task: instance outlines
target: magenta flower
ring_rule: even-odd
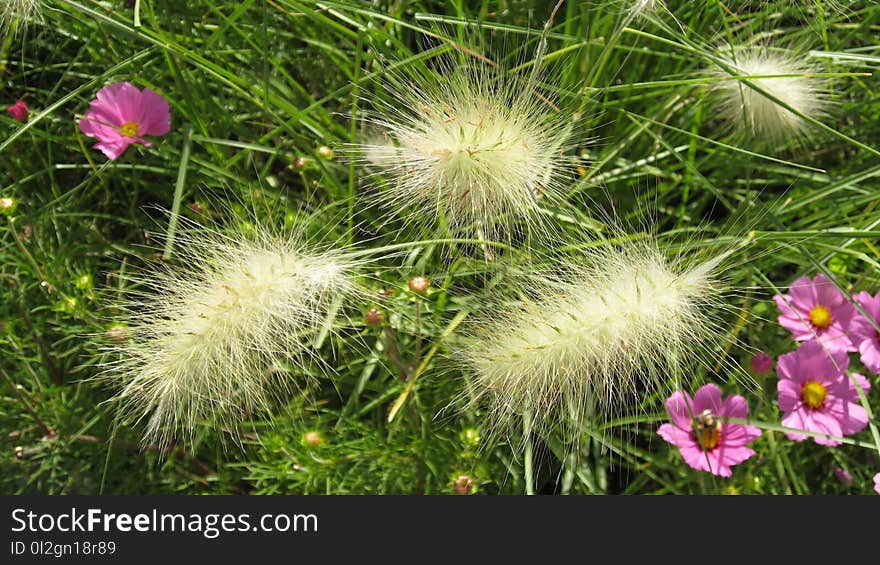
[[[746,446],[762,434],[757,427],[727,422],[723,419],[732,418],[745,419],[748,415],[748,406],[743,396],[733,395],[723,401],[720,388],[714,384],[707,384],[699,389],[692,400],[685,392],[677,391],[667,399],[666,406],[673,423],[661,425],[657,432],[665,441],[678,447],[685,461],[690,467],[724,477],[732,476],[731,467],[748,459],[756,453]]]
[[[875,325],[862,315],[856,315],[850,323],[849,330],[853,342],[858,349],[862,363],[873,373],[880,373],[880,334],[874,325],[880,326],[880,291],[873,297],[868,293],[863,291],[853,297],[864,310],[873,320]]]
[[[868,423],[867,413],[861,405],[856,387],[845,372],[849,365],[849,356],[844,351],[828,352],[817,341],[803,343],[797,350],[781,356],[777,364],[778,384],[778,404],[783,413],[782,424],[787,427],[840,437],[861,431]],[[853,372],[853,377],[864,391],[870,387],[866,378]],[[815,443],[832,446],[839,445],[839,441],[813,436]],[[801,441],[809,437],[803,434],[786,432],[786,436],[793,441]]]
[[[752,357],[750,361],[750,366],[753,372],[758,375],[764,375],[772,371],[774,362],[773,357],[764,352],[759,352]]]
[[[13,104],[7,107],[6,110],[10,115],[13,119],[19,122],[24,122],[27,118],[29,114],[29,109],[25,102],[19,99]]]
[[[846,331],[856,311],[843,295],[821,272],[813,279],[802,277],[792,284],[787,295],[775,295],[774,299],[781,312],[778,321],[783,327],[791,332],[795,341],[807,341],[816,339],[830,351],[857,351]]]
[[[131,144],[152,145],[142,136],[163,136],[170,130],[170,110],[168,102],[162,97],[148,88],[141,91],[126,81],[109,85],[100,89],[79,123],[80,130],[87,136],[96,138],[100,141],[93,146],[103,152],[110,159],[117,159]]]

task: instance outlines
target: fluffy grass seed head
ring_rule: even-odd
[[[684,259],[670,260],[652,242],[602,248],[591,252],[588,263],[570,267],[568,274],[559,280],[542,280],[529,294],[537,299],[524,300],[497,313],[478,327],[458,355],[470,373],[466,394],[470,404],[487,404],[492,427],[503,429],[524,414],[530,413],[531,430],[540,433],[559,431],[572,442],[586,421],[608,420],[659,389],[677,387],[686,367],[691,366],[714,328],[712,312],[720,289],[715,274],[721,258],[689,265]]]
[[[176,259],[185,268],[179,269],[164,265],[143,278],[131,277],[147,289],[133,292],[127,305],[129,339],[108,346],[118,360],[104,374],[122,387],[116,398],[123,419],[147,420],[144,442],[166,446],[173,437],[190,438],[201,423],[235,432],[235,425],[247,418],[268,414],[276,401],[302,386],[304,377],[287,375],[291,363],[295,370],[308,354],[308,334],[325,322],[331,300],[353,289],[349,274],[353,265],[341,251],[311,249],[298,234],[275,235],[258,226],[250,236],[224,234],[201,227],[193,227],[177,235]]]
[[[391,71],[385,85],[388,97],[366,100],[375,109],[366,115],[367,124],[381,132],[374,140],[348,149],[375,172],[384,176],[384,186],[376,191],[375,200],[387,209],[398,210],[409,220],[431,222],[442,216],[449,228],[491,238],[508,239],[514,233],[531,231],[543,222],[537,206],[540,200],[557,201],[574,167],[571,157],[566,156],[573,124],[572,116],[557,108],[552,97],[537,90],[536,72],[523,76],[506,71],[484,58],[449,57],[437,63],[438,70]]]
[[[752,138],[778,142],[791,138],[805,138],[809,133],[811,125],[799,115],[786,108],[743,81],[729,78],[735,76],[742,77],[756,87],[804,115],[817,120],[825,116],[828,105],[828,93],[826,79],[812,75],[817,69],[807,62],[804,55],[791,50],[770,49],[765,47],[725,49],[720,55],[720,61],[726,66],[710,73],[721,80],[713,84],[719,103],[719,114],[731,130],[737,129],[748,133]]]

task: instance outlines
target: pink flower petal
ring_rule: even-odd
[[[880,292],[878,292],[876,296],[872,297],[869,293],[863,291],[852,297],[873,320],[880,320]],[[858,318],[864,318],[859,313]]]
[[[820,273],[812,280],[806,276],[800,278],[793,282],[789,289],[789,293],[793,302],[804,306],[808,305],[811,307],[818,303],[817,285],[827,284],[828,280],[824,275]]]
[[[131,143],[124,139],[97,142],[93,147],[99,150],[110,159],[114,160],[123,154]]]
[[[754,426],[738,425],[726,424],[722,427],[723,445],[730,447],[740,447],[748,444],[756,440],[762,433],[760,429]]]
[[[696,470],[711,472],[712,470],[710,467],[711,457],[709,453],[704,452],[697,446],[691,446],[687,447],[681,447],[680,452],[686,464]]]
[[[692,401],[688,395],[682,391],[675,391],[666,401],[666,407],[669,414],[675,425],[684,430],[691,430],[692,422],[692,415],[690,407],[692,405]]]
[[[170,130],[170,106],[167,100],[150,89],[145,87],[141,98],[142,104],[140,110],[140,115],[138,121],[140,125],[139,135],[161,136],[167,134]]]
[[[842,374],[849,366],[849,358],[845,351],[825,349],[824,344],[815,341],[811,341],[803,344],[795,351],[786,355],[792,355],[796,362],[797,379],[801,382],[810,381],[816,381],[822,383],[830,383],[838,380]]]
[[[774,300],[779,308],[781,313],[778,318],[778,323],[785,329],[791,332],[795,340],[803,341],[814,337],[806,315],[793,308],[787,296],[775,295]]]
[[[795,409],[801,403],[801,391],[802,385],[798,381],[787,379],[781,379],[777,382],[778,402],[779,408],[784,412],[789,412]]]
[[[840,420],[825,412],[816,410],[817,411],[805,412],[803,418],[806,426],[803,429],[814,432],[821,433],[836,437],[840,437],[844,435]],[[833,446],[840,445],[839,441],[814,436],[813,440],[819,444]]]
[[[103,140],[121,139],[123,137],[119,129],[115,114],[103,106],[95,106],[93,102],[92,108],[85,113],[79,124],[80,129],[86,136],[93,137]]]
[[[667,442],[680,448],[683,447],[694,444],[693,440],[690,437],[690,433],[672,424],[663,424],[658,429],[657,433]]]
[[[814,412],[804,408],[796,410],[785,416],[782,420],[783,426],[795,429],[818,433],[822,433],[832,435],[838,437],[842,436],[842,430],[838,421],[832,417],[820,412]],[[786,436],[793,441],[801,441],[810,436],[817,443],[831,446],[840,444],[840,442],[819,437],[805,435],[792,432],[786,432]]]
[[[880,342],[866,340],[861,343],[859,348],[860,354],[860,360],[870,372],[877,374],[880,374]]]
[[[798,369],[798,357],[795,351],[780,356],[778,360],[776,369],[779,379],[785,379],[799,382],[800,372]]]
[[[830,352],[849,352],[857,350],[850,337],[841,329],[835,323],[835,326],[830,327],[821,335],[819,339],[824,347]]]
[[[734,418],[743,419],[747,418],[749,409],[746,401],[741,395],[732,395],[723,401],[723,405],[720,411],[720,416],[727,418]]]
[[[135,122],[140,118],[141,96],[141,91],[131,84],[127,82],[122,82],[111,85],[102,90],[106,90],[105,97],[108,104],[112,104],[117,110],[119,118],[119,125],[130,122]],[[101,91],[98,94],[98,99],[101,100]]]
[[[852,378],[855,382],[850,381],[849,387],[854,394],[851,398],[852,398],[854,402],[860,402],[860,399],[858,397],[858,393],[855,389],[855,384],[857,383],[864,393],[867,394],[871,387],[870,383],[866,377],[860,374],[856,373],[851,373]]]
[[[734,446],[732,447],[724,447],[719,449],[718,459],[722,467],[729,467],[743,462],[755,455],[755,451],[749,448],[738,446]]]
[[[694,396],[693,403],[693,411],[696,416],[705,410],[709,409],[713,415],[720,415],[723,405],[721,393],[721,389],[712,382],[701,387]]]
[[[869,420],[866,410],[861,404],[846,403],[844,412],[839,419],[842,429],[842,435],[852,435],[860,432],[867,427]]]
[[[845,303],[846,301],[843,295],[837,287],[821,273],[815,277],[813,282],[816,298],[816,304],[822,305],[830,309]]]
[[[98,91],[96,95],[96,100],[91,103],[92,109],[101,111],[112,118],[110,121],[113,125],[118,126],[128,121],[120,108],[119,100],[131,94],[131,89],[138,90],[126,81],[105,86]]]
[[[728,477],[732,476],[732,470],[730,466],[726,464],[723,458],[723,448],[719,448],[706,453],[705,457],[708,461],[707,471],[714,475],[724,477]]]

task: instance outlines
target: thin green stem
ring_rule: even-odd
[[[167,236],[163,256],[164,260],[170,259],[172,255],[176,231],[179,219],[179,215],[190,154],[192,141],[193,128],[191,124],[187,124],[184,129],[184,136],[183,145],[174,194]]]

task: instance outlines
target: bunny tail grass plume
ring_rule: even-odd
[[[387,72],[385,86],[389,99],[378,97],[364,101],[373,109],[366,111],[364,121],[379,132],[372,141],[350,147],[348,151],[386,181],[376,189],[374,198],[379,205],[399,212],[409,221],[432,222],[439,218],[452,230],[490,238],[509,239],[514,233],[530,233],[543,226],[545,217],[538,212],[539,201],[558,202],[576,164],[567,153],[575,119],[557,107],[553,96],[538,89],[538,71],[546,43],[542,40],[535,61],[525,75],[503,70],[499,65],[471,51],[447,53],[432,61],[434,70],[412,66]]]
[[[719,59],[722,69],[710,72],[713,76],[723,79],[713,85],[719,104],[719,113],[730,129],[738,129],[747,133],[754,138],[773,142],[807,137],[812,125],[800,116],[777,102],[778,100],[801,114],[817,120],[824,118],[828,104],[828,87],[826,79],[813,75],[818,69],[806,61],[806,55],[799,52],[761,47],[748,47],[723,50]],[[735,76],[742,79],[729,79]]]
[[[154,442],[163,447],[178,435],[190,439],[198,425],[204,423],[215,428],[229,427],[235,436],[235,425],[248,418],[267,414],[276,402],[306,383],[301,367],[309,352],[308,335],[328,319],[332,301],[353,290],[350,272],[354,265],[342,251],[311,249],[299,234],[275,234],[258,225],[252,235],[218,233],[202,226],[190,226],[176,237],[175,257],[182,269],[162,265],[151,274],[130,278],[146,287],[146,291],[132,291],[127,305],[129,338],[111,347],[118,360],[103,374],[123,387],[116,397],[123,420],[147,421],[144,444]]]
[[[589,420],[608,420],[660,389],[680,386],[679,380],[693,361],[700,359],[700,348],[708,349],[707,341],[716,326],[712,313],[718,302],[719,285],[716,274],[725,254],[707,262],[689,264],[682,258],[669,261],[652,240],[590,250],[586,264],[572,265],[560,280],[543,279],[528,294],[533,297],[496,312],[474,331],[459,354],[470,373],[466,395],[470,407],[487,404],[491,426],[501,431],[524,415],[528,433],[559,431],[566,441],[573,442]]]

